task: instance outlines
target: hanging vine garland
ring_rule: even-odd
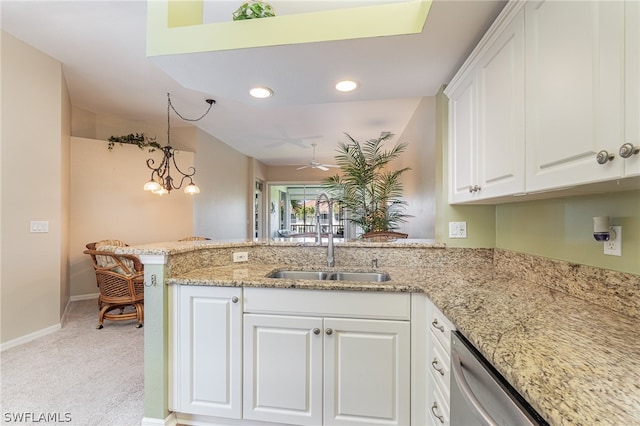
[[[156,148],[161,148],[160,144],[156,142],[156,138],[152,138],[147,136],[143,133],[132,133],[127,135],[121,136],[113,136],[109,137],[108,142],[108,150],[112,150],[116,143],[119,143],[120,145],[127,144],[136,145],[140,149],[148,148],[148,152],[154,152]]]

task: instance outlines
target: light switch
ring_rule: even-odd
[[[49,225],[48,221],[31,221],[30,224],[30,232],[33,233],[47,233],[48,231],[48,225]]]

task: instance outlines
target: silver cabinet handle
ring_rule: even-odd
[[[610,153],[605,150],[602,150],[597,154],[596,159],[597,163],[602,165],[605,164],[609,161],[613,161],[615,157],[614,153]]]
[[[436,411],[438,408],[437,402],[434,402],[431,408],[431,411],[434,416],[443,424],[444,424],[444,416],[442,415],[437,414]]]
[[[444,369],[437,366],[439,365],[438,360],[437,358],[434,358],[431,364],[432,364],[432,367],[443,376],[445,375]]]
[[[333,334],[333,330],[331,328],[327,328],[325,331],[325,332],[327,335],[331,335]]]
[[[315,335],[319,335],[321,331],[319,328],[315,328],[314,327],[313,332]]]
[[[635,146],[631,143],[625,143],[620,147],[619,151],[619,155],[623,158],[628,158],[632,156],[633,155],[640,153],[640,146]]]
[[[481,190],[481,187],[477,185],[476,185],[469,187],[469,192],[472,193],[477,192]]]
[[[238,303],[239,299],[238,297],[234,296],[233,296],[231,300],[234,303]]]
[[[440,325],[438,322],[437,318],[432,321],[432,326],[437,329],[443,333],[445,332],[445,330],[444,326]]]

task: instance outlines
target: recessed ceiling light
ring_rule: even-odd
[[[266,87],[255,87],[250,90],[250,95],[256,98],[267,98],[272,96],[273,92],[270,88]]]
[[[335,87],[338,91],[345,92],[349,92],[354,90],[358,87],[358,83],[354,81],[348,80],[344,80],[337,83],[336,83]]]

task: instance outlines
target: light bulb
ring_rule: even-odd
[[[162,195],[166,194],[170,193],[169,192],[166,188],[162,187],[160,189],[152,191],[154,194],[162,196]]]
[[[273,95],[273,91],[270,88],[266,87],[255,87],[250,90],[250,94],[252,97],[262,99],[270,97]]]
[[[146,191],[150,191],[154,192],[159,190],[161,189],[161,185],[157,182],[153,180],[151,180],[146,183],[145,182],[144,189]]]
[[[200,190],[198,186],[193,183],[191,183],[185,187],[184,191],[187,195],[188,194],[192,195],[200,193]]]
[[[337,83],[336,83],[335,87],[338,91],[345,92],[349,92],[354,90],[358,87],[358,83],[354,81],[348,80],[344,80]]]

